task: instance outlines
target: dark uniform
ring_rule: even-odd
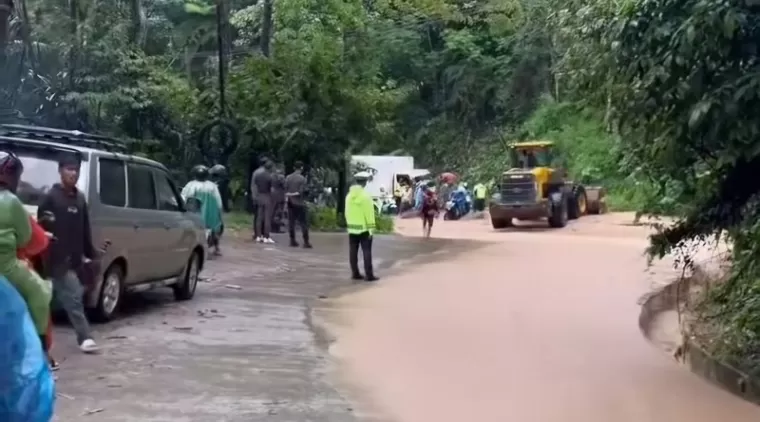
[[[272,175],[272,183],[273,221],[272,226],[275,233],[282,233],[284,207],[285,205],[285,178],[283,174],[278,171]]]
[[[270,239],[272,211],[272,199],[271,195],[272,187],[272,177],[270,171],[262,165],[252,174],[251,189],[256,206],[256,211],[254,223],[254,235],[257,240]]]
[[[291,246],[298,246],[295,237],[295,228],[296,224],[300,225],[304,244],[304,247],[309,248],[311,247],[309,240],[308,215],[308,211],[305,199],[307,183],[307,179],[302,174],[300,170],[296,170],[285,178],[285,189],[287,198],[289,233]]]

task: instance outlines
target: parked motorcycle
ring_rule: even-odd
[[[466,193],[462,191],[456,191],[451,194],[450,200],[446,202],[445,207],[444,220],[457,220],[471,211],[471,204]]]

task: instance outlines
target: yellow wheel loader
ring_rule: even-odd
[[[496,230],[513,226],[513,219],[526,220],[535,220],[546,219],[550,227],[559,228],[564,227],[568,220],[575,219],[587,214],[600,214],[606,212],[605,191],[602,186],[587,186],[568,180],[566,170],[553,167],[554,158],[553,151],[554,144],[549,141],[533,141],[511,144],[511,167],[501,175],[498,191],[492,196],[489,206],[489,211],[492,225]]]

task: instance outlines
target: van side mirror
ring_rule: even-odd
[[[188,198],[185,202],[185,208],[188,212],[199,213],[200,213],[201,207],[202,205],[199,199],[195,198]]]

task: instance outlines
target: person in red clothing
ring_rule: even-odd
[[[38,222],[35,218],[30,215],[29,220],[32,231],[32,235],[28,244],[17,250],[17,255],[18,259],[25,262],[29,267],[34,269],[33,259],[39,256],[48,248],[50,241],[50,236]],[[58,369],[58,364],[51,355],[52,343],[52,319],[48,324],[46,332],[41,338],[43,349],[47,354],[50,365],[53,370]],[[54,219],[53,214],[47,214],[43,217],[48,220]]]
[[[424,192],[423,203],[421,208],[420,215],[423,221],[423,237],[428,238],[430,237],[433,223],[438,216],[440,211],[437,196],[431,182],[431,183],[424,187],[425,191]]]

